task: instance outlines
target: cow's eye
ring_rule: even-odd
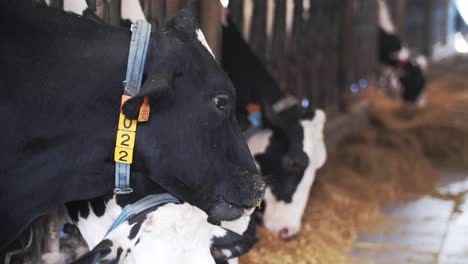
[[[229,96],[225,95],[218,95],[213,98],[213,101],[216,107],[220,110],[224,112],[229,112],[230,110],[230,105]]]

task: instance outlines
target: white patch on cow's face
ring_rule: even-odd
[[[264,129],[252,135],[247,141],[248,145],[248,146],[252,156],[255,156],[256,154],[260,154],[265,152],[269,144],[271,136],[272,136],[272,131],[268,129]],[[260,168],[259,164],[255,160],[258,169],[260,170]]]
[[[207,222],[207,215],[201,210],[186,203],[182,204],[168,204],[158,208],[159,209],[147,215],[147,219],[142,224],[141,230],[135,240],[139,239],[140,241],[136,246],[131,249],[128,259],[134,261],[129,263],[147,264],[160,263],[194,263],[196,264],[215,263],[210,251],[211,243],[213,237],[221,237],[226,235],[226,231],[220,227],[215,226]]]
[[[379,13],[379,18],[378,16],[379,21],[379,25],[385,32],[390,33],[395,33],[395,28],[391,19],[391,17],[386,3],[385,0],[380,0],[378,1]]]
[[[213,57],[215,57],[214,54],[211,49],[207,42],[205,37],[203,33],[200,29],[197,29],[196,31],[198,39],[202,44],[210,53]]]
[[[404,46],[397,52],[396,52],[394,56],[395,56],[397,60],[402,61],[406,61],[410,59],[410,52],[408,48]]]
[[[300,121],[304,131],[303,151],[308,155],[309,163],[299,184],[294,194],[293,194],[291,203],[286,203],[283,201],[278,201],[272,192],[270,188],[267,188],[265,195],[266,206],[263,218],[264,224],[266,228],[274,232],[278,232],[284,238],[288,238],[298,233],[301,226],[301,220],[308,200],[310,189],[315,178],[316,171],[323,166],[326,160],[327,154],[323,135],[323,131],[326,118],[324,112],[320,110],[316,110],[315,116],[313,120],[306,120]]]
[[[141,20],[146,21],[146,19],[142,8],[139,1],[137,0],[122,0],[121,7],[121,13],[122,19],[127,19],[134,23],[138,20]]]
[[[84,11],[88,6],[86,2],[86,0],[65,0],[63,3],[63,9],[66,11],[72,12],[77,14],[82,15]],[[47,4],[49,4],[49,1],[47,1]]]
[[[108,229],[112,224],[121,212],[122,208],[116,203],[115,195],[111,200],[108,201],[105,207],[106,209],[105,213],[100,217],[96,216],[90,206],[89,207],[90,213],[87,218],[84,218],[80,215],[76,224],[82,236],[90,249],[94,248],[104,237]]]
[[[419,66],[423,72],[423,73],[427,73],[429,63],[427,59],[428,58],[422,55],[418,55],[415,60],[416,62]]]

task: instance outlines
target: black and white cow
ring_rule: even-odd
[[[0,189],[0,211],[4,212],[0,229],[0,251],[7,245],[36,218],[67,202],[99,197],[113,189],[114,167],[113,156],[123,79],[126,71],[130,38],[130,30],[98,24],[75,15],[49,8],[35,8],[30,0],[0,1],[0,24],[3,32],[0,41],[0,87],[2,94],[0,101],[4,125],[0,154],[0,170],[2,181]],[[191,11],[186,9],[167,23],[163,31],[152,34],[141,93],[123,104],[122,111],[127,118],[135,119],[144,97],[148,97],[151,107],[150,121],[138,125],[131,182],[134,192],[143,196],[167,191],[207,212],[211,219],[221,221],[237,219],[251,211],[263,197],[265,185],[257,170],[233,113],[235,106],[235,91],[230,81],[214,59]]]
[[[105,219],[114,219],[118,216],[115,213],[120,210],[107,209],[108,205],[96,204],[96,199],[103,199],[101,198],[97,198],[88,201],[86,200],[80,201],[71,204],[77,205],[81,204],[84,215],[88,216],[88,206],[92,211],[95,206],[101,207],[100,211],[104,210],[106,212],[96,217],[93,216],[89,219],[81,219],[79,224],[77,220],[73,221],[78,227],[83,234],[83,235],[93,240],[93,236],[87,236],[86,226],[97,225]],[[217,223],[230,230],[234,231],[244,236],[248,241],[252,241],[256,240],[256,234],[255,223],[250,221],[250,215],[254,210],[250,209],[239,219],[232,221],[224,221]],[[89,12],[82,12],[87,8],[85,0],[80,4],[80,0],[75,5],[69,4],[67,10],[81,15],[98,23],[104,24],[104,21],[99,18],[94,14]],[[125,8],[132,9],[132,11],[125,11],[127,13],[142,14],[129,19],[134,22],[138,19],[145,20],[141,6],[139,3],[135,2],[131,6],[128,0]],[[50,252],[45,255],[45,258],[51,262],[60,263],[59,259],[63,260],[64,256],[60,256],[57,252]],[[119,202],[119,208],[133,203],[137,200],[128,198]],[[200,40],[210,52],[212,54],[211,50],[200,30],[199,32]],[[237,263],[237,259],[230,259],[228,263],[232,264]],[[93,233],[97,235],[96,238],[99,239],[102,234],[94,232]],[[242,248],[245,250],[242,254],[251,248]],[[237,255],[232,254],[230,258],[236,257]],[[64,8],[66,4],[68,0],[64,1]],[[108,206],[113,206],[112,201]],[[124,12],[124,5],[122,7],[122,12]],[[254,243],[250,243],[251,247]]]
[[[282,239],[289,239],[299,233],[301,226],[302,217],[309,197],[310,190],[315,179],[316,171],[324,165],[327,155],[324,139],[324,125],[326,120],[325,113],[321,110],[316,110],[313,116],[307,116],[300,119],[300,126],[297,126],[298,133],[303,135],[302,149],[292,149],[287,135],[279,129],[269,130],[264,130],[248,139],[249,147],[257,162],[262,173],[269,176],[267,189],[265,195],[265,209],[263,215],[263,222],[266,228],[277,233]]]
[[[232,22],[228,17],[227,22],[223,29],[222,65],[236,87],[238,97],[237,106],[237,115],[243,127],[248,127],[248,123],[246,106],[250,103],[256,103],[261,104],[265,114],[264,121],[266,130],[253,135],[248,141],[251,152],[255,157],[263,174],[269,177],[267,190],[265,198],[265,211],[263,215],[263,222],[268,229],[278,234],[281,238],[288,239],[296,235],[300,230],[302,216],[315,175],[315,171],[323,165],[326,159],[326,151],[324,143],[323,132],[325,120],[325,113],[320,110],[304,112],[304,110],[292,101],[280,88],[261,62],[252,51]]]
[[[424,105],[424,91],[426,83],[426,79],[425,74],[427,66],[427,61],[422,55],[413,60],[410,57],[409,49],[403,45],[400,39],[396,34],[395,28],[391,20],[390,14],[385,0],[378,0],[379,12],[378,44],[379,62],[396,70],[400,85],[400,94],[402,99],[406,102],[417,103],[420,105]]]
[[[137,199],[133,194],[128,197],[115,196],[111,194],[104,197],[94,199],[90,201],[74,202],[67,204],[67,211],[71,221],[76,224],[91,251],[74,263],[79,264],[95,263],[98,259],[102,263],[216,263],[220,263],[230,258],[239,256],[249,250],[256,241],[255,238],[249,239],[219,226],[209,223],[206,213],[197,208],[186,203],[182,204],[169,203],[155,206],[145,210],[119,225],[108,234],[106,234],[109,228],[122,211],[123,206],[128,205],[129,199]],[[51,261],[51,256],[47,255],[47,260]],[[64,256],[55,255],[59,259]],[[61,263],[59,260],[52,263]]]

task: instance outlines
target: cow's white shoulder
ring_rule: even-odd
[[[85,218],[80,215],[76,224],[79,230],[90,249],[94,248],[104,237],[107,230],[110,227],[121,212],[122,208],[118,205],[114,196],[112,199],[107,202],[105,207],[106,209],[105,213],[101,216],[97,216],[93,211],[90,204],[89,206],[90,214]]]
[[[137,246],[133,247],[131,253],[134,257],[138,256],[137,263],[141,264],[164,263],[183,263],[208,264],[215,263],[210,251],[212,236],[221,237],[226,235],[226,231],[219,227],[212,225],[207,222],[207,215],[201,210],[186,203],[183,204],[168,204],[161,207],[155,212],[148,214],[147,218],[142,225],[141,230],[138,236],[139,241]]]

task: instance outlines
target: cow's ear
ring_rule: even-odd
[[[134,97],[126,101],[122,107],[122,113],[128,118],[134,120],[138,118],[140,107],[142,104],[145,97],[147,97],[151,106],[158,108],[165,104],[163,101],[167,102],[167,99],[172,97],[173,93],[174,81],[174,77],[175,73],[168,71],[161,72],[149,75],[143,83],[140,93]]]
[[[103,263],[101,260],[111,253],[111,248],[113,244],[110,240],[106,239],[106,240],[101,241],[93,250],[80,257],[80,258],[76,260],[71,264],[88,264]]]
[[[257,239],[247,238],[234,232],[218,226],[214,227],[219,230],[225,234],[221,236],[214,236],[212,240],[211,253],[216,262],[221,262],[225,261],[229,259],[238,257],[248,252],[253,246],[257,241]]]

